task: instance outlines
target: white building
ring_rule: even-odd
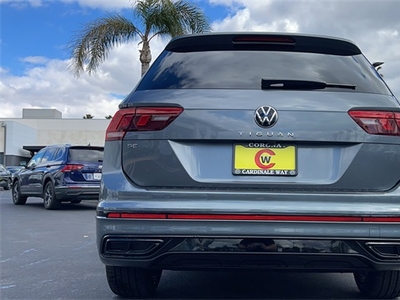
[[[52,144],[64,144],[81,145],[104,146],[105,132],[109,124],[110,120],[106,119],[63,119],[61,112],[55,109],[23,109],[22,118],[0,118],[0,163],[6,165],[17,165],[28,161],[33,153],[45,146]]]

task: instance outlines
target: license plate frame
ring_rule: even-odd
[[[297,145],[275,142],[251,142],[247,143],[234,143],[232,151],[233,155],[232,168],[232,174],[236,176],[293,176],[297,176],[298,174],[297,161],[298,163],[297,155],[298,149]]]

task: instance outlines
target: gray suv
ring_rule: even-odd
[[[328,272],[352,272],[361,293],[370,298],[396,298],[400,293],[400,104],[373,66],[353,42],[338,38],[295,34],[241,33],[194,34],[175,38],[170,42],[135,88],[121,103],[106,132],[103,176],[97,214],[97,237],[100,259],[105,264],[109,286],[115,294],[125,297],[146,297],[155,292],[163,270],[252,269]]]

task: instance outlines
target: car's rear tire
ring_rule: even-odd
[[[48,210],[52,210],[56,209],[60,207],[60,203],[57,199],[55,194],[54,187],[53,183],[50,181],[48,181],[45,185],[43,193],[44,207]]]
[[[400,271],[384,271],[362,272],[358,272],[354,273],[354,277],[357,285],[361,293],[366,296],[370,298],[379,299],[394,299],[400,295]]]
[[[27,200],[27,196],[22,196],[20,192],[20,188],[19,181],[15,181],[13,185],[12,186],[12,199],[14,204],[17,205],[23,205],[25,204]]]
[[[130,267],[106,266],[106,271],[107,279],[110,289],[117,295],[123,297],[147,297],[151,296],[155,292],[161,278],[162,270],[143,269]]]

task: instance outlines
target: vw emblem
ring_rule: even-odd
[[[274,108],[270,106],[262,106],[256,109],[254,118],[256,123],[261,127],[271,127],[276,124],[276,123],[278,119],[278,114],[275,108]]]

